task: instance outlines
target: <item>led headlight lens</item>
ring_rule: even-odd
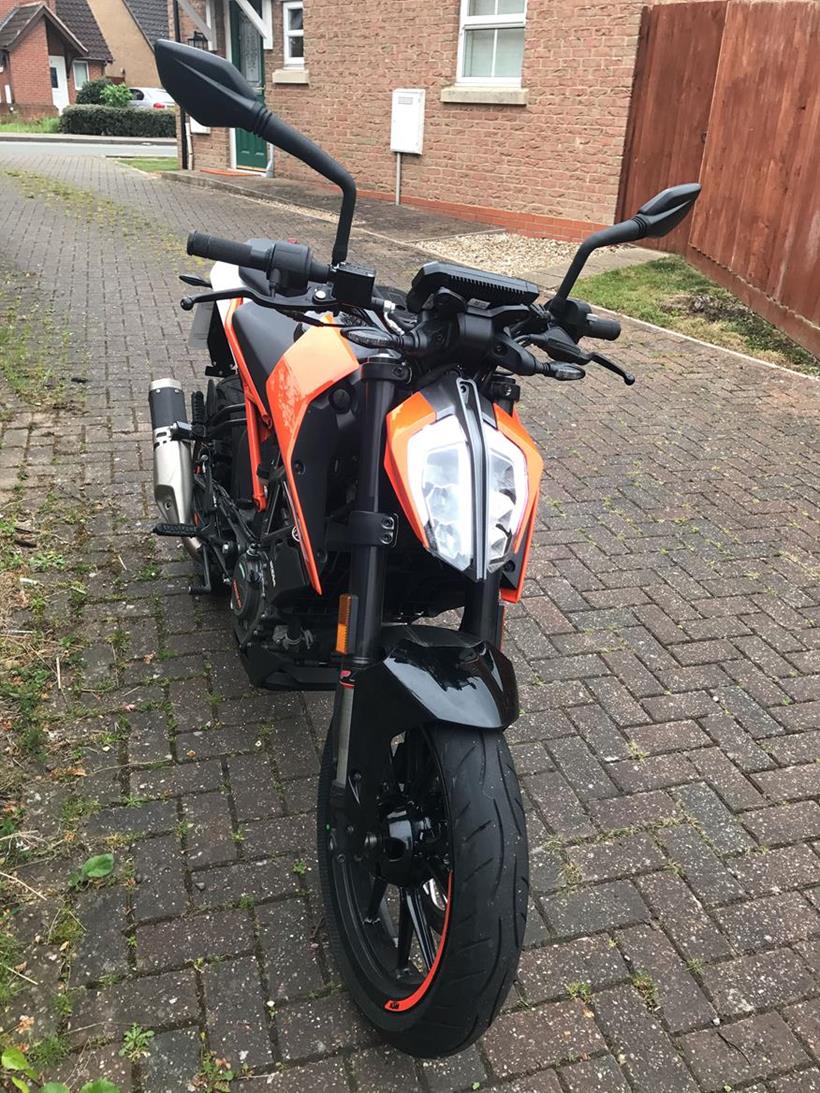
[[[528,480],[526,459],[523,452],[498,430],[485,425],[484,434],[489,456],[488,509],[487,532],[488,570],[493,571],[498,569],[512,549],[512,543],[520,527],[528,501]]]
[[[461,571],[469,567],[474,553],[473,530],[474,489],[467,439],[456,417],[448,416],[422,429],[409,439],[407,452],[410,486],[415,507],[424,521],[431,552]]]

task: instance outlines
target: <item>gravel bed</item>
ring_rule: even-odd
[[[530,238],[502,231],[457,235],[420,242],[415,245],[432,253],[461,264],[511,276],[525,276],[527,272],[547,267],[559,263],[568,263],[577,249],[577,245],[545,239]]]

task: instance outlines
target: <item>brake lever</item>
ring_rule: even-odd
[[[552,360],[579,366],[587,365],[591,358],[560,326],[554,326],[545,333],[525,335],[525,341],[538,347],[545,351]]]
[[[596,363],[615,374],[621,377],[624,383],[629,386],[634,385],[636,377],[624,369],[616,362],[609,358],[598,352],[594,351],[588,355],[592,362]]]

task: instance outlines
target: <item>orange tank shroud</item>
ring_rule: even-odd
[[[327,389],[359,368],[359,362],[351,346],[334,327],[325,326],[311,328],[285,352],[266,381],[266,393],[285,469],[290,502],[299,532],[301,548],[312,586],[318,595],[322,593],[321,583],[292,468],[293,453],[304,417],[311,402]]]
[[[233,328],[233,314],[236,308],[232,305],[225,318],[226,335],[243,382],[255,503],[263,510],[267,503],[264,490],[254,470],[260,463],[260,444],[274,429],[285,469],[288,495],[299,536],[300,546],[311,584],[317,594],[322,595],[321,583],[292,468],[293,453],[304,417],[311,402],[329,387],[357,370],[359,363],[350,345],[336,329],[328,326],[311,328],[284,353],[267,379],[266,392],[269,410],[257,391],[249,373]]]
[[[419,540],[428,549],[429,544],[421,517],[416,511],[410,493],[408,467],[408,445],[411,437],[436,419],[436,412],[422,392],[416,392],[387,415],[387,442],[385,456],[385,469],[405,515]],[[520,573],[516,587],[502,590],[502,598],[507,602],[518,602],[522,593],[535,519],[543,462],[539,451],[516,414],[510,415],[496,405],[495,410],[497,428],[525,455],[528,475],[528,502],[512,547],[515,553],[523,551]]]
[[[244,397],[254,503],[262,511],[266,506],[266,496],[264,488],[255,471],[261,461],[261,444],[270,434],[271,421],[266,409],[255,388],[239,345],[233,325],[234,312],[244,301],[236,299],[230,302],[224,321],[224,328],[229,345],[241,377]]]

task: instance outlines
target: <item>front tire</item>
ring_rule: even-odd
[[[320,777],[318,811],[318,861],[327,927],[336,963],[355,1002],[388,1042],[403,1052],[420,1057],[440,1057],[462,1051],[482,1035],[496,1015],[512,984],[524,938],[528,890],[527,835],[517,776],[503,734],[436,726],[413,729],[390,743],[384,769],[391,772],[378,788],[357,784],[357,793],[379,792],[383,827],[368,840],[388,846],[387,858],[376,851],[339,855],[333,825],[356,820],[331,810],[330,794],[335,768],[332,731],[328,734]],[[411,828],[418,833],[412,849],[413,880],[395,882],[396,834]],[[395,879],[385,883],[385,872]]]

